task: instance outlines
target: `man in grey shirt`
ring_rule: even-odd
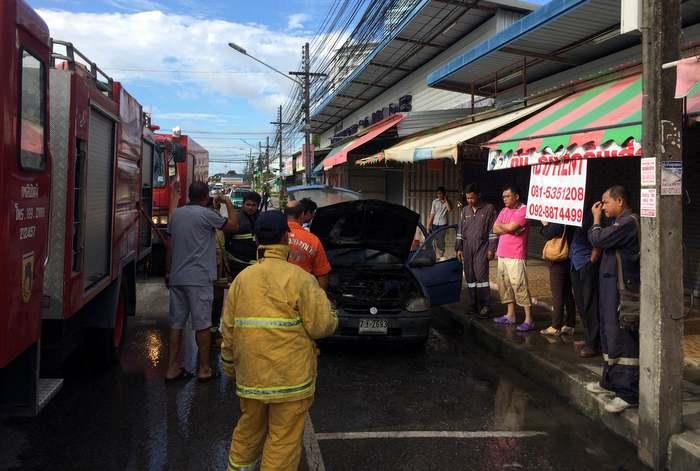
[[[229,198],[216,196],[216,206],[223,202],[226,206],[229,217],[225,218],[216,210],[209,207],[209,186],[203,182],[194,182],[189,189],[189,204],[176,209],[171,215],[168,230],[170,234],[170,270],[165,279],[170,289],[169,316],[170,326],[168,370],[166,374],[166,381],[189,378],[191,375],[179,365],[178,359],[182,342],[182,332],[190,314],[192,327],[196,332],[196,341],[198,348],[198,380],[205,381],[217,377],[210,365],[209,353],[211,342],[211,310],[213,298],[213,282],[217,277],[216,260],[216,245],[215,234],[216,230],[231,232],[238,230],[238,223],[235,210]]]

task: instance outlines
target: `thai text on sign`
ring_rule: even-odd
[[[527,208],[527,218],[582,227],[584,207],[587,169],[587,161],[583,159],[532,166]]]
[[[643,153],[641,144],[633,139],[629,139],[622,147],[613,142],[603,146],[573,146],[555,151],[548,149],[541,151],[519,149],[512,153],[503,154],[500,150],[491,150],[489,154],[488,171],[535,165],[586,159],[599,159],[633,157],[641,157]]]

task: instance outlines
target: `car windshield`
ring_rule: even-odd
[[[323,207],[338,203],[357,200],[361,198],[360,194],[355,192],[338,190],[333,188],[310,188],[308,189],[301,189],[293,192],[293,199],[299,201],[304,198],[309,198],[315,202],[319,207]]]
[[[391,254],[377,250],[362,248],[343,248],[329,250],[327,254],[332,267],[355,267],[359,266],[368,267],[385,267],[388,265],[402,265],[403,262],[401,258]]]

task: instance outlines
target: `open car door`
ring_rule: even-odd
[[[458,302],[460,298],[462,281],[462,265],[456,256],[455,245],[457,226],[452,225],[440,229],[430,234],[416,252],[411,254],[408,264],[409,268],[421,285],[428,296],[432,306],[436,306]]]

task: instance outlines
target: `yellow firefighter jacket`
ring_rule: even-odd
[[[236,277],[228,293],[223,318],[223,339],[221,357],[226,374],[236,379],[236,391],[238,396],[268,402],[288,402],[314,396],[317,369],[317,352],[314,340],[330,335],[335,331],[338,322],[325,293],[319,286],[316,278],[297,266],[287,262],[288,250],[287,245],[270,245],[262,247],[264,255],[256,264],[245,269]]]

